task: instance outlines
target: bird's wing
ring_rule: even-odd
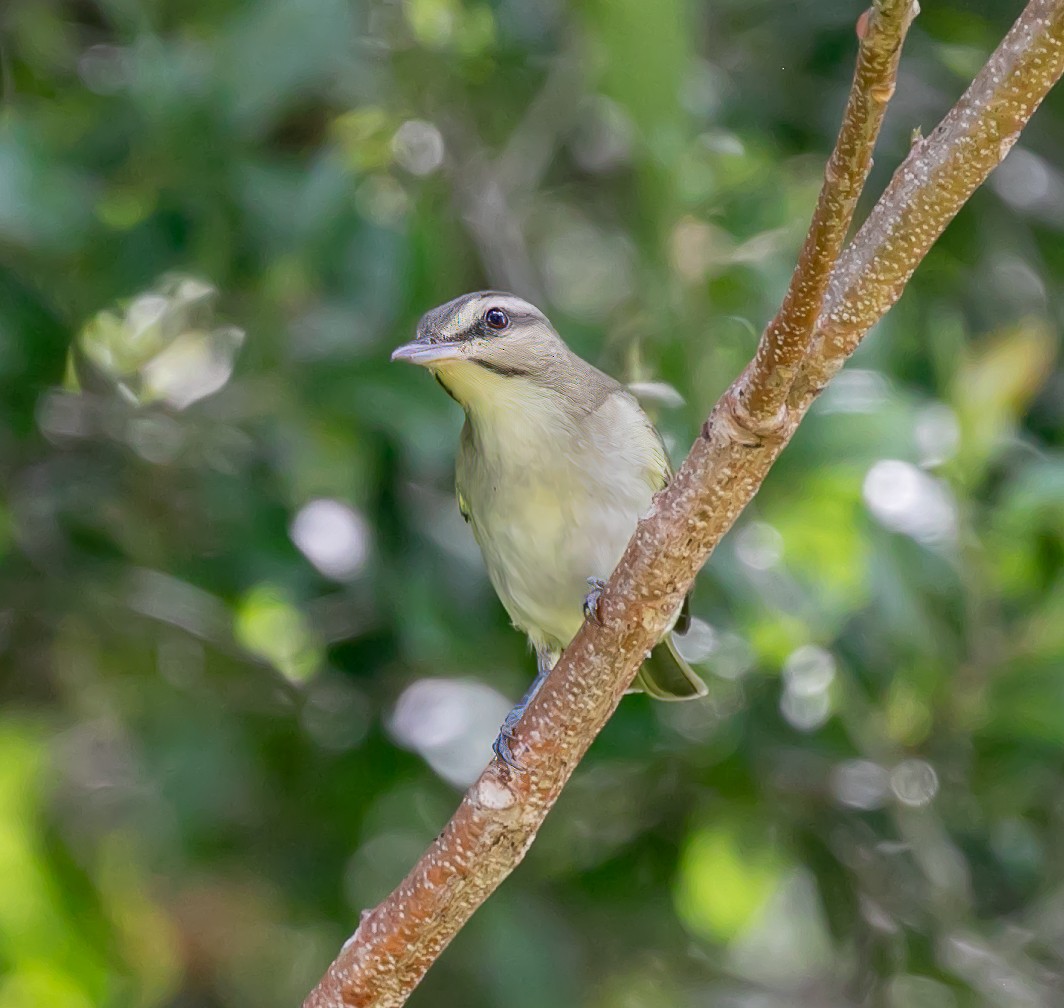
[[[656,472],[656,476],[660,481],[660,485],[654,487],[656,491],[663,489],[671,479],[673,472],[666,448],[660,434],[644,414],[644,419],[654,439],[656,450],[654,457],[654,464]]]
[[[643,457],[647,481],[655,493],[663,489],[671,480],[673,472],[666,448],[660,434],[645,413],[635,396],[626,389],[621,389],[615,394],[629,400],[638,418],[636,429],[642,437]],[[684,599],[672,631],[681,635],[689,629],[691,621],[690,608],[690,595],[688,594]]]
[[[459,448],[456,459],[455,488],[459,510],[466,523],[470,525],[472,518],[472,511],[462,485],[467,477],[467,469],[474,456],[473,435],[470,423],[467,417],[460,434]]]
[[[642,427],[646,434],[648,446],[648,475],[652,486],[656,493],[665,487],[671,478],[672,474],[672,468],[664,442],[660,434],[648,417],[634,394],[625,389],[625,395],[629,396],[636,407]]]

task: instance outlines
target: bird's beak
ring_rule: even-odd
[[[391,361],[404,360],[416,364],[430,367],[446,362],[457,360],[462,357],[461,348],[464,344],[458,343],[429,343],[418,341],[414,341],[403,345],[394,350],[391,355]]]

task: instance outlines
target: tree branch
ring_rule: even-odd
[[[778,390],[791,384],[774,378],[772,349],[758,348],[765,366],[751,365],[718,402],[680,470],[641,523],[607,586],[600,605],[601,623],[584,625],[523,717],[513,746],[525,773],[511,773],[495,760],[469,790],[451,821],[393,893],[367,914],[303,1006],[312,1008],[400,1006],[456,932],[521,859],[569,776],[616,706],[648,651],[659,639],[699,569],[753,495],[814,398],[870,328],[896,300],[916,265],[968,196],[1002,158],[1064,68],[1064,0],[1033,0],[961,101],[928,140],[917,144],[833,273],[822,310],[815,292],[823,281],[824,257],[852,210],[852,192],[840,191],[824,209],[825,248],[816,237],[807,242],[810,284],[794,296],[793,326],[781,309],[781,366],[798,369],[798,377],[784,403]],[[904,5],[884,1],[873,13],[865,38],[877,23],[904,31]],[[867,95],[849,104],[868,125],[855,132],[853,150],[864,150],[873,119]],[[884,85],[884,77],[857,72],[853,89]],[[808,312],[815,302],[820,320],[811,327]],[[806,326],[813,330],[812,352],[802,356],[809,337]]]
[[[825,170],[825,176],[813,217],[780,310],[766,329],[748,371],[744,398],[751,413],[766,417],[774,415],[784,406],[790,387],[810,347],[830,277],[849,230],[857,203],[872,166],[872,154],[888,102],[893,95],[904,36],[920,8],[916,0],[879,0],[858,20],[857,31],[860,42],[854,78],[834,149]]]
[[[1064,59],[1064,4],[1059,0],[1031,0],[960,100],[927,138],[917,140],[834,271],[815,335],[817,350],[792,392],[792,405],[809,402],[852,353],[864,334],[897,301],[913,272],[954,216],[1010,150],[1041,101],[1061,76]]]

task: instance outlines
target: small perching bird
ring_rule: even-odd
[[[610,576],[653,497],[668,482],[671,472],[663,441],[629,390],[571,352],[539,309],[510,293],[486,291],[466,294],[423,315],[414,340],[396,349],[391,357],[427,367],[466,414],[456,466],[457,502],[483,553],[490,580],[515,626],[527,634],[537,654],[538,675],[529,691],[504,722],[494,748],[501,760],[516,767],[509,743],[523,711],[594,605],[604,577]],[[676,651],[670,630],[639,671],[632,687],[659,699],[680,700],[706,695],[706,686]],[[687,621],[686,608],[675,616],[674,628],[682,632]]]

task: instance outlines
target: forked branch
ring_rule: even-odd
[[[651,646],[658,641],[700,567],[755,493],[817,393],[898,297],[913,270],[966,199],[999,162],[1064,69],[1064,0],[1032,0],[967,93],[928,140],[917,144],[865,224],[825,282],[849,223],[884,99],[892,92],[898,45],[915,5],[883,0],[868,15],[859,66],[838,146],[838,163],[829,174],[789,299],[763,338],[757,359],[721,398],[676,476],[640,525],[605,590],[600,607],[601,623],[584,625],[525,714],[513,747],[526,772],[513,774],[496,761],[483,772],[440,835],[390,896],[366,915],[305,1004],[305,1008],[400,1006],[453,936],[522,858],[569,776],[614,709]]]
[[[815,334],[816,349],[792,391],[791,405],[807,404],[851,355],[864,334],[897,301],[914,271],[954,216],[1011,149],[1041,101],[1060,77],[1064,51],[1064,2],[1060,0],[1032,0],[959,101],[927,138],[915,140],[909,153],[834,270]]]
[[[768,419],[780,411],[801,364],[808,354],[829,281],[852,222],[855,209],[872,166],[872,155],[888,102],[893,95],[904,36],[920,8],[916,0],[878,0],[858,21],[859,50],[853,81],[835,146],[825,170],[825,177],[814,213],[789,285],[779,311],[764,332],[741,393],[747,408],[754,415]]]

